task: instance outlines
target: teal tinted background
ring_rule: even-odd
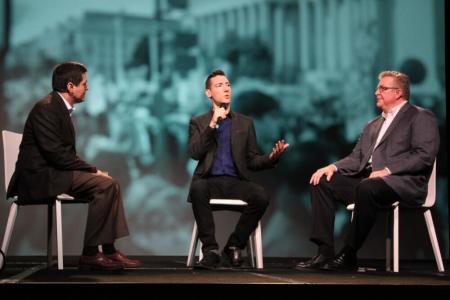
[[[373,93],[381,70],[402,70],[411,76],[411,103],[431,109],[438,116],[441,133],[441,148],[438,160],[438,201],[433,213],[443,255],[448,257],[448,191],[447,187],[444,1],[416,0],[283,0],[232,0],[220,2],[203,0],[127,1],[1,0],[2,70],[0,114],[2,129],[22,131],[25,119],[34,102],[49,92],[52,66],[64,60],[78,60],[87,65],[90,89],[85,103],[77,106],[74,116],[80,155],[117,178],[121,183],[131,236],[118,241],[119,247],[128,253],[139,255],[186,255],[193,222],[191,207],[185,200],[195,163],[187,155],[188,122],[191,116],[202,113],[209,108],[209,101],[204,94],[204,80],[211,69],[222,68],[228,73],[233,89],[233,109],[254,117],[259,145],[264,152],[269,152],[276,138],[284,138],[291,146],[276,169],[255,174],[255,180],[265,185],[272,195],[272,202],[263,220],[263,243],[265,256],[308,256],[315,253],[315,246],[309,241],[310,209],[308,180],[314,170],[349,153],[365,123],[378,114]],[[19,215],[9,253],[13,255],[44,254],[46,207],[24,207]],[[433,258],[425,226],[419,214],[401,214],[401,258]],[[65,254],[77,254],[81,251],[87,206],[64,206]],[[384,258],[384,218],[381,218],[361,251],[361,257]],[[225,240],[236,220],[233,214],[219,213],[216,218],[219,241]],[[336,237],[339,242],[349,220],[349,214],[340,208],[336,218]],[[4,200],[0,204],[0,230],[4,230],[9,204]]]

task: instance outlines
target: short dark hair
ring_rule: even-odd
[[[205,82],[205,89],[209,89],[210,85],[210,82],[213,77],[220,76],[226,76],[225,72],[223,70],[217,69],[213,71],[208,75],[208,76]]]
[[[70,81],[77,86],[82,80],[82,75],[87,72],[86,67],[82,64],[78,62],[72,61],[68,61],[57,65],[54,67],[52,77],[52,85],[53,91],[62,92],[67,92],[67,85]]]

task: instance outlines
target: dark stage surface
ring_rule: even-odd
[[[326,271],[304,270],[297,270],[293,268],[300,258],[265,258],[263,271],[249,268],[233,269],[220,269],[212,271],[185,268],[186,257],[148,256],[139,257],[144,263],[142,267],[115,272],[81,271],[77,269],[77,257],[66,257],[64,270],[58,271],[55,264],[50,270],[46,268],[44,257],[9,257],[5,268],[0,274],[0,289],[1,293],[11,292],[15,294],[30,295],[45,290],[60,291],[64,293],[64,298],[78,297],[91,288],[99,291],[101,295],[126,295],[129,291],[138,292],[150,289],[154,291],[158,290],[166,295],[186,291],[204,291],[211,289],[216,292],[215,299],[246,290],[256,296],[264,296],[271,292],[276,292],[281,299],[298,298],[299,293],[312,292],[316,295],[331,295],[336,292],[349,292],[353,294],[357,291],[368,291],[362,298],[368,298],[400,292],[410,295],[427,295],[439,299],[450,296],[450,272],[438,273],[434,261],[400,261],[400,272],[396,274],[384,272],[384,260],[360,260],[361,267],[358,272],[339,273]],[[168,297],[156,297],[157,300]],[[448,262],[444,265],[448,269]]]

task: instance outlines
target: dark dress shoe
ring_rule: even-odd
[[[317,255],[313,257],[306,261],[300,262],[297,264],[295,268],[300,269],[319,269],[324,263],[330,259],[330,257],[321,254],[317,254]]]
[[[321,269],[323,270],[344,271],[356,271],[358,267],[357,266],[357,260],[356,253],[346,252],[348,251],[342,251],[336,257],[322,265]]]
[[[241,253],[241,249],[235,246],[228,246],[230,247],[225,247],[222,252],[222,256],[224,259],[225,263],[232,267],[241,267],[243,263],[243,261]]]
[[[135,268],[141,266],[142,264],[139,260],[133,259],[128,258],[126,255],[119,251],[117,251],[113,254],[110,254],[104,255],[108,258],[115,262],[120,263],[122,264],[124,268]]]
[[[200,261],[195,265],[194,266],[195,269],[205,269],[209,270],[216,269],[220,264],[221,260],[219,254],[216,253],[212,251],[205,251],[205,252],[201,261]]]
[[[80,256],[79,263],[79,269],[84,270],[106,270],[108,271],[121,270],[123,269],[123,265],[110,259],[100,252],[99,251],[96,255],[90,256]]]

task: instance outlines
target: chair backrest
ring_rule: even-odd
[[[4,159],[4,171],[5,185],[5,189],[7,189],[10,180],[13,174],[15,169],[15,165],[18,158],[20,144],[22,139],[22,134],[17,133],[5,130],[2,131]]]
[[[434,206],[436,199],[436,159],[434,162],[432,173],[428,182],[428,191],[426,199],[423,205],[421,206],[426,207],[430,207]]]

